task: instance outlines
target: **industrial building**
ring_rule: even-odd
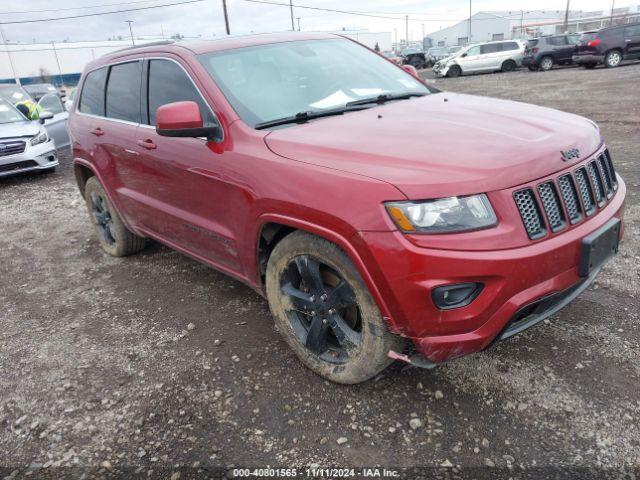
[[[425,43],[434,46],[450,46],[498,40],[518,38],[528,38],[541,35],[561,33],[565,31],[576,32],[602,28],[610,24],[612,19],[614,23],[629,23],[633,21],[640,21],[640,5],[614,9],[613,16],[611,10],[587,12],[577,11],[570,11],[566,29],[564,23],[566,11],[562,10],[543,10],[525,11],[521,10],[503,11],[479,12],[471,16],[471,21],[467,19],[454,25],[428,34],[425,39]]]

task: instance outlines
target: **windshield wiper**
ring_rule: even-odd
[[[382,94],[375,97],[367,98],[359,100],[352,101],[347,103],[346,106],[352,106],[372,104],[382,104],[389,101],[395,100],[399,100],[408,99],[414,97],[421,97],[427,95],[426,93],[418,92],[409,92],[411,93],[393,94]]]
[[[363,107],[355,105],[355,108],[348,104],[346,106],[338,108],[318,111],[303,111],[291,116],[281,118],[267,121],[256,124],[254,128],[258,130],[283,125],[297,123],[304,123],[310,120],[318,118],[339,115],[349,112],[361,110],[367,107]]]

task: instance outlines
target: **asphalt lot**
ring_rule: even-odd
[[[640,63],[611,70],[559,69],[544,73],[519,72],[434,80],[442,89],[530,102],[587,116],[599,123],[618,170],[627,182],[626,236],[619,255],[602,272],[597,283],[551,321],[484,352],[428,371],[394,365],[373,381],[357,386],[339,386],[323,380],[301,366],[275,331],[266,302],[247,287],[162,246],[151,244],[142,254],[119,260],[101,252],[75,184],[68,152],[62,155],[62,166],[55,174],[23,176],[0,181],[0,476],[40,478],[123,477],[185,478],[212,475],[211,467],[246,466],[351,466],[424,467],[420,472],[405,472],[406,477],[443,478],[632,478],[640,469],[640,149]]]

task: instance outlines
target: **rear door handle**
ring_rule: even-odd
[[[149,150],[155,149],[158,147],[157,146],[152,140],[148,139],[146,140],[139,140],[138,139],[137,144],[142,147]]]
[[[104,135],[105,132],[99,127],[89,130],[91,131],[89,132],[97,136],[101,136]]]

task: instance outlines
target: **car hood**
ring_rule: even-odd
[[[0,123],[0,139],[23,137],[30,137],[35,135],[40,131],[40,126],[37,122],[25,121],[24,122]]]
[[[265,138],[268,147],[275,153],[286,158],[367,176],[393,184],[410,199],[433,198],[493,191],[515,186],[552,174],[580,161],[595,152],[602,142],[596,125],[585,118],[555,110],[511,101],[443,92],[409,100],[392,102],[378,107],[334,117],[329,117],[272,131]],[[575,148],[580,149],[580,157],[564,162],[560,151]]]

